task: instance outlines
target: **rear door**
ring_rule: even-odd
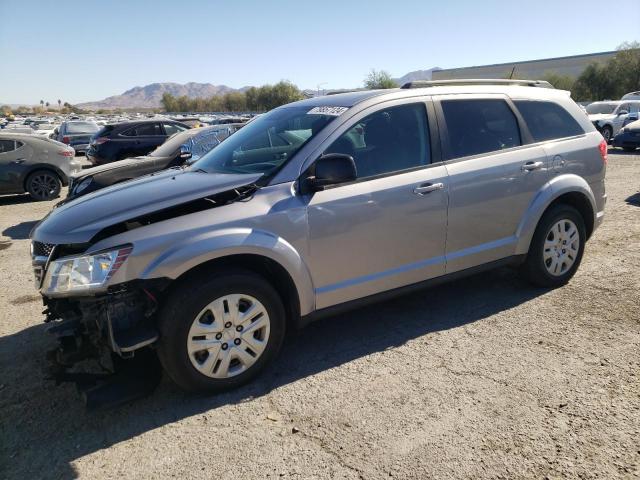
[[[165,141],[166,137],[163,128],[159,122],[151,122],[147,123],[141,124],[134,128],[134,143],[132,148],[134,156],[141,156],[149,153]]]
[[[515,253],[518,226],[537,192],[549,178],[549,167],[545,151],[540,145],[533,145],[527,129],[511,101],[504,95],[449,95],[437,97],[436,104],[442,135],[443,148],[450,185],[446,257],[448,273],[465,269],[507,257]]]
[[[24,176],[28,168],[30,158],[32,154],[32,149],[22,142],[11,139],[0,139],[0,192],[8,193],[10,192],[23,191],[23,184]]]

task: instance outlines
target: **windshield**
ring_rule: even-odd
[[[595,103],[587,106],[586,110],[588,114],[612,114],[617,106],[617,104],[613,103]]]
[[[332,115],[314,113],[319,109],[313,109],[309,106],[278,107],[248,124],[194,163],[193,168],[205,171],[209,173],[260,173],[267,175],[273,172],[286,162],[307,142],[336,117]]]
[[[66,126],[67,133],[71,134],[88,133],[92,133],[96,132],[100,129],[97,124],[93,122],[69,122]]]

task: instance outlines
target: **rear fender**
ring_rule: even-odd
[[[536,228],[540,219],[548,207],[558,198],[564,194],[569,193],[581,193],[587,198],[591,205],[595,220],[596,204],[594,195],[588,183],[580,176],[573,174],[558,175],[552,179],[543,186],[537,193],[520,223],[517,230],[516,235],[518,239],[516,254],[527,254],[530,244]]]

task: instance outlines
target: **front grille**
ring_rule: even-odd
[[[53,244],[49,244],[36,241],[32,242],[33,248],[33,256],[40,256],[49,257],[55,245]]]

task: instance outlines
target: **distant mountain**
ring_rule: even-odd
[[[207,98],[218,95],[222,95],[229,92],[242,91],[248,88],[236,89],[223,85],[215,85],[207,83],[200,83],[190,82],[185,84],[171,83],[155,83],[141,87],[138,86],[126,91],[122,94],[109,97],[103,100],[76,104],[77,107],[88,110],[107,109],[112,109],[157,108],[161,107],[161,100],[164,93],[169,93],[176,97],[185,95],[190,98]]]
[[[405,83],[413,81],[422,80],[432,80],[432,73],[442,69],[438,67],[435,67],[427,70],[418,70],[410,72],[399,78],[394,79],[399,85],[403,85]]]

